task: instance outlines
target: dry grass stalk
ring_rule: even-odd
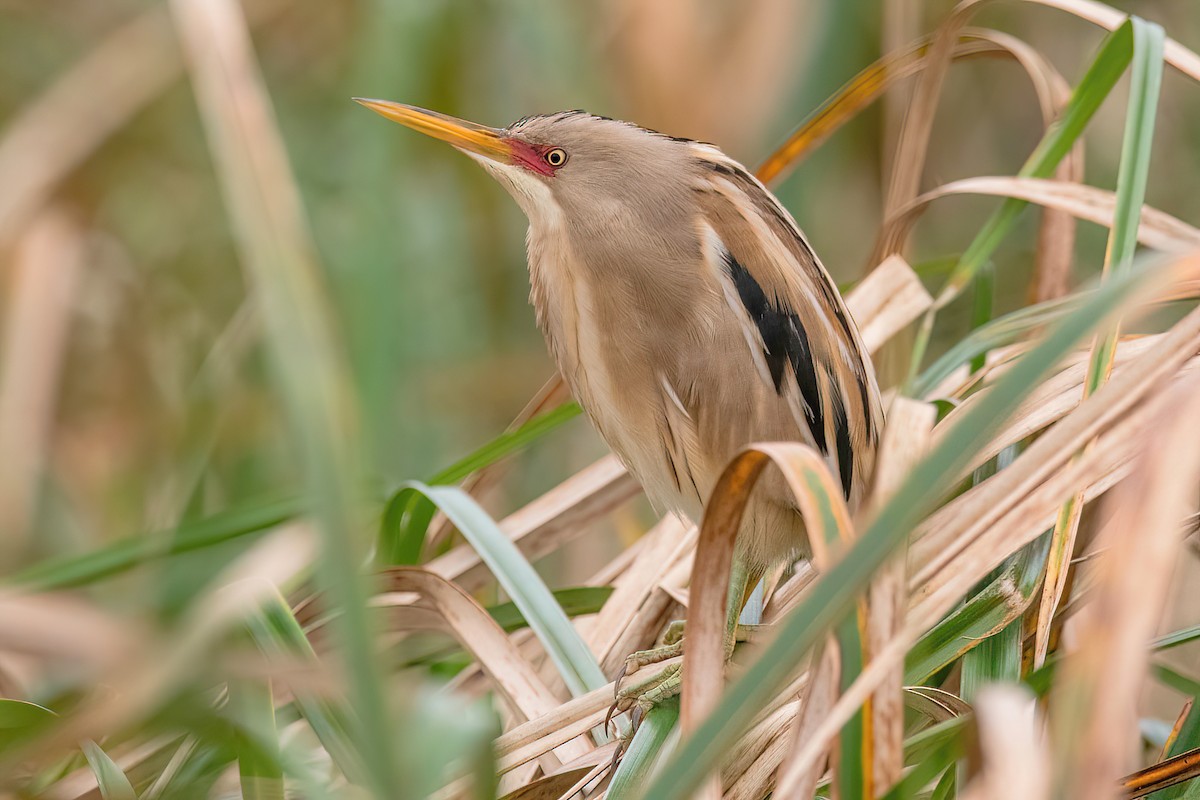
[[[875,510],[894,494],[912,468],[927,452],[937,415],[933,406],[899,397],[889,408],[888,421],[880,447],[879,463],[874,479],[870,504]],[[902,694],[903,670],[897,666],[874,694],[870,706],[873,763],[871,769],[880,794],[900,779],[903,769],[904,706]],[[868,658],[899,633],[907,607],[907,587],[905,579],[906,555],[902,550],[877,572],[868,592],[866,631],[866,649]]]
[[[912,225],[933,201],[943,197],[961,194],[980,194],[1021,199],[1107,227],[1112,226],[1116,195],[1109,191],[1085,185],[1055,180],[1006,176],[984,176],[955,181],[925,193],[894,212],[883,225],[885,249],[898,248],[907,237]],[[1173,252],[1185,252],[1200,246],[1200,230],[1147,205],[1143,210],[1138,233],[1139,242],[1154,249]]]
[[[821,720],[825,718],[837,697],[839,665],[838,648],[831,642],[826,642],[817,658],[817,665],[808,690],[803,697],[791,739],[790,755],[785,755],[778,772],[777,791],[782,797],[810,797],[814,793],[818,781],[825,768],[823,760],[804,761],[797,758],[803,744],[811,740]]]
[[[398,568],[391,571],[389,578],[393,589],[398,592],[418,592],[425,601],[432,603],[455,637],[466,650],[472,654],[519,722],[536,718],[553,710],[560,702],[511,643],[504,631],[480,605],[461,587],[424,569],[416,568]],[[559,748],[558,755],[568,760],[582,756],[593,749],[585,738],[579,738]],[[375,598],[377,603],[386,602],[389,594]],[[543,763],[548,772],[559,765]]]
[[[0,528],[7,532],[0,539],[0,566],[23,551],[45,463],[57,404],[59,382],[72,315],[75,290],[83,259],[82,231],[63,212],[52,209],[39,216],[23,238],[17,258],[10,303],[3,328],[3,356],[0,360],[0,481]]]
[[[1052,719],[1059,756],[1056,787],[1064,796],[1082,798],[1117,797],[1119,777],[1133,767],[1137,750],[1135,696],[1147,669],[1147,643],[1152,639],[1166,600],[1167,581],[1146,581],[1146,575],[1169,575],[1180,544],[1186,516],[1195,510],[1194,487],[1200,476],[1200,456],[1194,448],[1178,448],[1177,443],[1200,437],[1199,379],[1193,378],[1175,390],[1141,452],[1138,466],[1114,492],[1104,508],[1110,513],[1095,546],[1104,552],[1093,564],[1099,580],[1082,624],[1080,651],[1066,664],[1055,689],[1055,712]]]
[[[180,77],[183,67],[167,10],[156,5],[120,27],[64,74],[8,124],[0,141],[0,184],[6,188],[0,195],[0,245],[14,237],[50,199],[58,184],[89,157],[107,139]],[[252,25],[268,21],[287,5],[283,0],[259,0],[246,4]]]

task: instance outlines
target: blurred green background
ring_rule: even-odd
[[[499,432],[553,372],[526,301],[523,217],[501,189],[464,157],[382,120],[348,100],[353,95],[403,100],[496,126],[531,113],[578,107],[718,144],[752,167],[823,99],[879,55],[931,29],[952,4],[913,0],[708,2],[613,0],[581,4],[533,0],[489,2],[246,0],[257,50],[304,199],[358,386],[372,474],[382,483],[428,475]],[[190,86],[184,77],[165,6],[131,0],[1,0],[0,22],[0,193],[33,161],[54,158],[62,137],[87,136],[89,116],[44,125],[33,139],[4,138],[84,59],[107,58],[89,88],[106,107],[130,107],[109,135],[53,188],[52,202],[86,229],[86,259],[73,299],[37,521],[40,551],[60,553],[298,486],[278,405],[267,381],[241,268]],[[884,103],[857,118],[777,188],[840,284],[861,276],[878,226],[888,151],[900,122]],[[1041,120],[1027,80],[1013,63],[986,59],[954,68],[937,122],[926,187],[968,175],[1013,173],[1040,136]],[[1186,220],[1199,219],[1200,117],[1183,78],[1167,71],[1159,131],[1148,203]],[[999,4],[982,12],[977,22],[1014,33],[1050,55],[1069,82],[1077,80],[1102,31],[1051,9]],[[491,502],[509,510],[604,452],[584,422],[552,435]],[[935,206],[917,229],[911,260],[927,271],[959,251],[997,201],[969,198]],[[1088,139],[1087,180],[1104,188],[1113,186],[1124,98],[1117,92]],[[998,258],[1000,311],[1019,304],[1027,287],[1036,214]],[[1200,42],[1200,6],[1179,0],[1132,0],[1114,5],[1157,21],[1184,42]],[[12,264],[29,217],[5,207],[0,229],[3,263]],[[1083,224],[1077,249],[1080,275],[1099,266],[1105,233]],[[159,31],[158,46],[133,46],[121,37],[135,25]],[[948,336],[967,324],[965,307],[946,315]]]

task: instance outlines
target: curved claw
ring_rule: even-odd
[[[606,714],[603,725],[603,730],[611,735],[610,725],[613,717],[618,712],[617,709],[619,701],[620,700],[614,699],[614,702],[609,707]]]
[[[622,665],[613,680],[614,690],[614,701],[619,700],[621,684],[627,674],[629,663],[628,665],[628,658]]]

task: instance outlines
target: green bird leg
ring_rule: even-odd
[[[651,649],[636,652],[628,656],[615,681],[615,696],[606,723],[613,715],[630,711],[634,729],[646,712],[667,699],[679,695],[682,685],[682,664],[674,664],[640,681],[625,682],[624,678],[643,667],[659,663],[683,654],[685,641],[683,620],[676,620],[669,625],[664,635],[662,645]],[[724,642],[726,660],[731,659],[736,642],[745,641],[763,626],[739,624],[739,618],[754,588],[762,578],[764,570],[758,567],[749,567],[740,559],[735,559],[731,573]]]

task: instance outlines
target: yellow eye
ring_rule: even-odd
[[[554,148],[546,152],[544,157],[546,162],[553,167],[560,167],[567,161],[567,154],[560,148]]]

